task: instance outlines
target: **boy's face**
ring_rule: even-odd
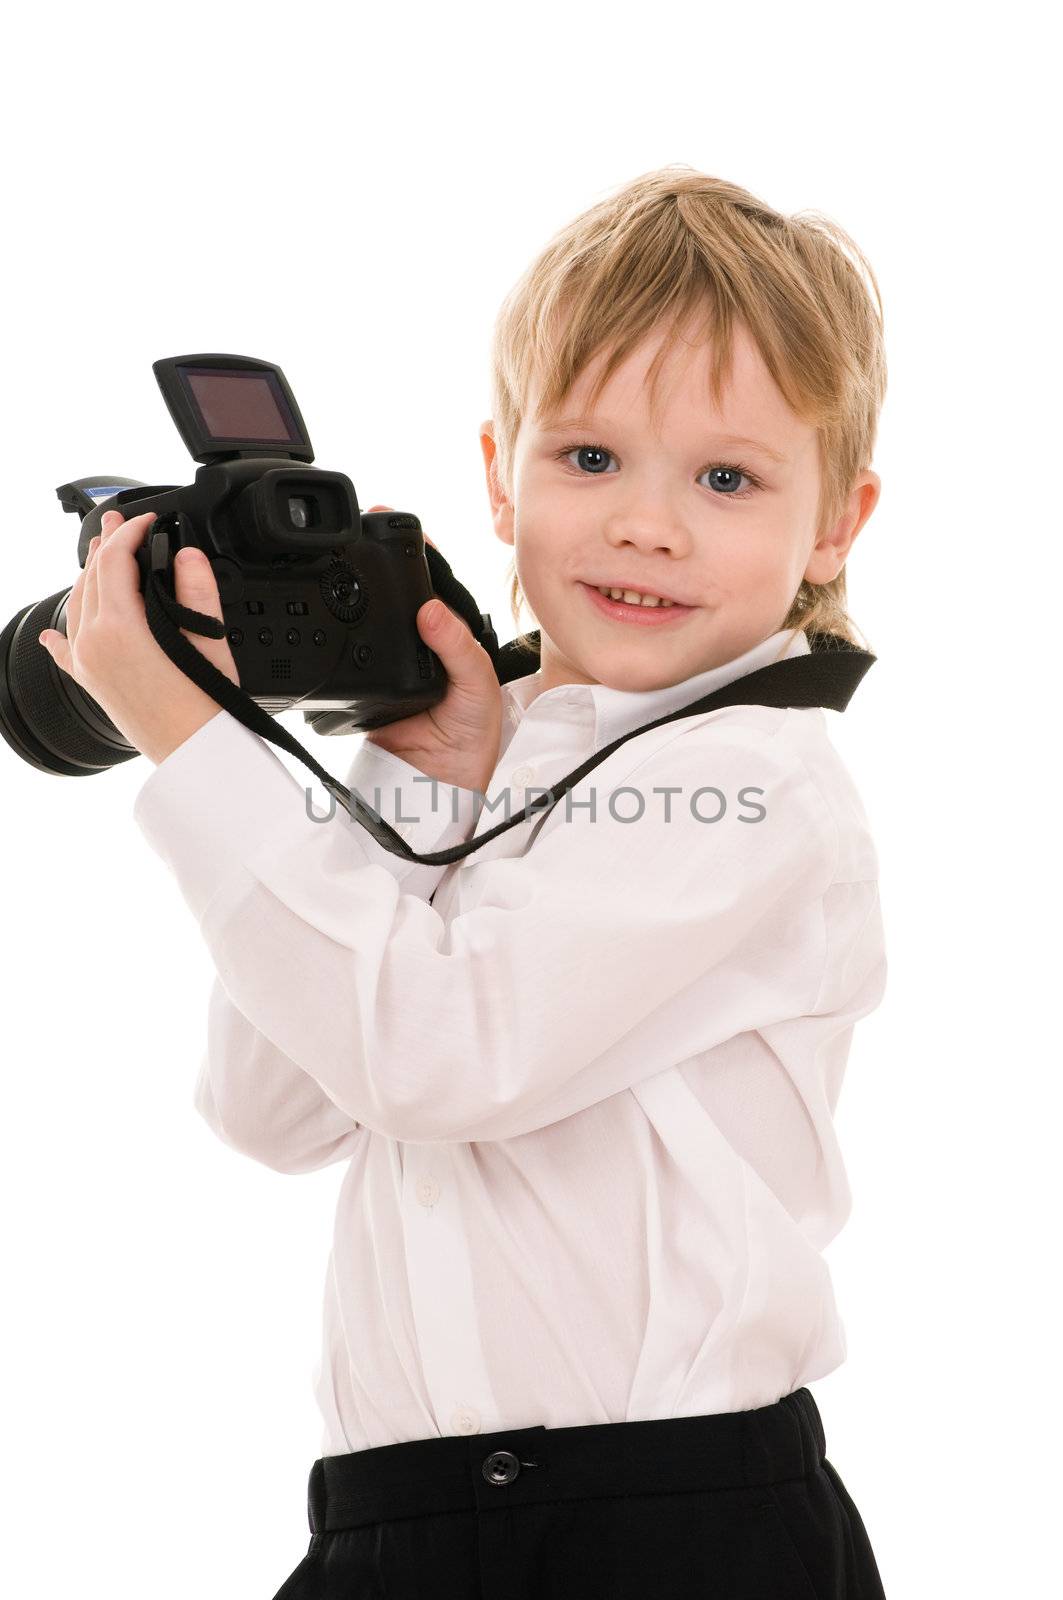
[[[815,521],[820,484],[816,430],[791,412],[744,326],[735,329],[733,370],[722,413],[710,408],[707,348],[680,345],[671,352],[659,376],[660,433],[651,430],[646,372],[665,335],[654,333],[614,372],[591,417],[586,399],[599,362],[580,375],[562,408],[563,417],[591,420],[563,427],[554,419],[535,422],[538,392],[534,389],[514,449],[512,503],[505,499],[492,468],[495,450],[491,421],[480,432],[497,535],[515,548],[515,571],[541,630],[543,690],[565,683],[599,683],[633,692],[669,686],[739,656],[781,628],[802,579],[822,583],[836,576],[879,495],[880,479],[870,470],[857,478],[842,518],[817,543]],[[657,625],[619,619],[598,603],[597,584],[653,593],[685,603],[687,610],[651,613],[668,619]],[[758,441],[734,445],[727,434]]]

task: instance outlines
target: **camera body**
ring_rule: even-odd
[[[414,514],[392,511],[361,515],[350,477],[310,466],[315,456],[299,408],[279,366],[235,355],[208,354],[156,360],[152,367],[173,419],[198,468],[191,485],[149,485],[114,478],[103,484],[82,480],[58,491],[64,506],[83,513],[78,549],[82,566],[105,509],[118,509],[127,521],[150,510],[157,515],[137,553],[143,591],[153,569],[170,573],[178,550],[190,544],[206,552],[214,571],[228,639],[244,690],[270,714],[298,706],[318,732],[329,734],[371,729],[428,708],[443,697],[447,677],[438,657],[420,640],[416,612],[434,593],[420,523]]]
[[[191,545],[205,552],[215,574],[225,630],[239,674],[238,696],[252,700],[256,715],[298,708],[317,733],[329,735],[371,730],[427,710],[447,693],[446,668],[420,638],[416,618],[420,607],[435,594],[460,617],[489,656],[501,680],[535,668],[524,644],[501,651],[491,622],[436,548],[427,546],[416,515],[395,511],[361,514],[353,485],[345,474],[313,468],[314,451],[291,389],[278,365],[225,353],[158,359],[152,367],[173,420],[198,468],[191,485],[154,485],[111,475],[84,476],[56,488],[63,509],[81,517],[78,557],[83,569],[105,510],[118,509],[126,521],[149,512],[155,515],[135,553],[149,624],[167,655],[175,642],[206,667],[178,633],[174,564],[178,550]],[[38,638],[45,627],[65,633],[69,586],[21,607],[0,630],[0,735],[22,760],[47,773],[83,777],[135,758],[139,752],[75,678],[60,670]],[[287,734],[278,741],[307,757],[302,747]],[[163,611],[169,634],[156,631]]]

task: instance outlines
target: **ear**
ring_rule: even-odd
[[[869,470],[857,476],[844,511],[832,528],[818,540],[811,553],[803,576],[808,583],[822,584],[830,581],[838,575],[858,534],[874,510],[881,492],[881,479],[877,473]]]
[[[484,458],[487,487],[491,508],[493,525],[496,535],[503,543],[512,546],[514,542],[514,517],[513,506],[507,498],[499,477],[493,419],[487,419],[481,424],[480,441]]]

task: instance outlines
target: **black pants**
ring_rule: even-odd
[[[859,1511],[826,1454],[822,1418],[810,1391],[802,1387],[772,1405],[741,1412],[551,1429],[539,1426],[467,1436],[447,1435],[319,1458],[310,1471],[308,1509],[311,1537],[308,1551],[273,1600],[679,1600],[885,1600],[877,1564]]]

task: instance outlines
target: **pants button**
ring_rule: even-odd
[[[519,1475],[521,1464],[512,1452],[502,1450],[491,1453],[483,1462],[482,1473],[488,1483],[499,1486],[503,1486],[512,1482]]]

